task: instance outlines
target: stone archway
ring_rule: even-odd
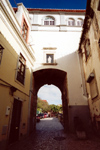
[[[33,125],[35,130],[36,124],[36,115],[37,99],[37,93],[40,88],[41,87],[46,84],[50,84],[48,85],[52,84],[58,87],[60,90],[62,94],[62,100],[63,112],[63,116],[64,120],[63,118],[64,122],[63,120],[64,129],[67,133],[69,130],[68,123],[69,125],[68,118],[68,98],[67,83],[67,73],[61,70],[55,69],[43,69],[41,70],[40,70],[33,72],[33,99],[32,97],[33,105]]]

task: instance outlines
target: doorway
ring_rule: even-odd
[[[21,114],[22,102],[16,99],[14,99],[13,108],[12,117],[10,129],[9,141],[9,145],[10,144],[17,141],[19,138],[19,132],[20,122]]]

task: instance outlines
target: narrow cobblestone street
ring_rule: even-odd
[[[75,134],[70,134],[66,135],[63,130],[63,126],[62,126],[57,118],[44,118],[46,119],[41,119],[39,123],[37,123],[37,127],[36,134],[32,133],[30,137],[28,137],[23,140],[17,142],[9,146],[10,147],[6,150],[100,150],[100,139],[92,135],[90,136],[85,140],[79,140]]]

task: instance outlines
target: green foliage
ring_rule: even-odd
[[[37,108],[37,114],[42,113],[42,109],[41,108]]]
[[[37,109],[41,108],[42,110],[42,112],[47,112],[48,110],[49,105],[47,101],[42,100],[39,98],[38,97],[37,104]]]
[[[58,113],[60,111],[61,107],[61,106],[56,105],[52,104],[51,106],[50,104],[51,109],[54,113]]]
[[[41,108],[42,112],[46,112],[51,111],[55,113],[59,113],[57,112],[62,111],[62,106],[54,105],[56,104],[49,105],[47,101],[43,100],[42,101],[39,97],[37,100],[37,109],[39,112]]]

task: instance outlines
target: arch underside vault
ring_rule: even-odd
[[[34,84],[36,91],[38,91],[40,87],[44,85],[45,84],[49,84],[47,85],[53,84],[58,87],[61,91],[62,93],[63,87],[63,83],[66,76],[66,72],[56,69],[42,69],[44,70],[40,70],[33,73],[34,79]]]
[[[35,117],[36,115],[37,99],[37,95],[38,91],[40,88],[41,87],[46,84],[50,84],[48,85],[52,84],[58,87],[60,90],[62,94],[62,101],[63,113],[63,117],[64,119],[63,124],[65,131],[68,131],[68,101],[67,86],[67,73],[63,71],[56,69],[44,69],[40,70],[33,72],[33,80],[34,78],[33,85],[33,90],[34,94],[33,99],[33,113],[34,127],[34,129],[36,125],[36,121]]]

